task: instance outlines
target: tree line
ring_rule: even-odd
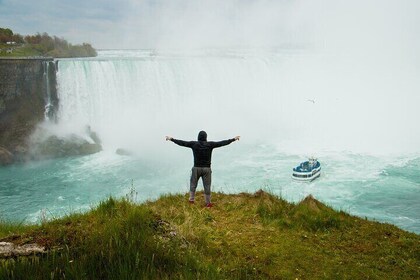
[[[19,34],[14,34],[12,30],[8,28],[0,28],[0,43],[5,44],[9,43],[10,44],[18,45],[22,45],[26,47],[30,47],[35,52],[42,56],[47,56],[60,58],[69,57],[87,57],[96,56],[97,54],[96,50],[88,43],[84,43],[80,45],[73,45],[66,40],[62,38],[55,36],[51,36],[46,33],[23,36]]]
[[[14,34],[12,30],[8,28],[0,28],[0,42],[2,43],[13,42],[20,43],[24,43],[24,39],[22,35],[18,34]]]

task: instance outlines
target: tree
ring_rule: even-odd
[[[7,28],[0,28],[0,41],[1,43],[5,43],[11,41],[12,41],[12,39],[13,33],[11,29]]]
[[[3,34],[10,37],[13,36],[13,31],[11,29],[7,28],[0,28],[0,34]]]
[[[19,34],[14,34],[12,37],[12,41],[17,43],[21,44],[25,42],[23,36]]]

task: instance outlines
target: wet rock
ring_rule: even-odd
[[[4,100],[2,99],[0,99],[0,113],[4,112],[6,109],[6,105]]]
[[[24,146],[20,145],[17,145],[14,149],[13,153],[15,162],[23,162],[28,160],[28,148]]]
[[[3,165],[7,165],[13,163],[13,154],[5,148],[1,147],[0,148],[0,166]]]
[[[32,153],[34,159],[43,158],[54,158],[70,156],[85,155],[96,153],[102,150],[101,145],[96,143],[89,143],[87,140],[76,135],[72,135],[65,137],[51,136],[41,142],[35,144]]]
[[[92,131],[90,126],[88,124],[85,129],[87,131],[85,131],[87,136],[89,136],[92,141],[97,144],[101,144],[101,141],[99,137],[96,132]]]
[[[2,59],[0,62],[0,146],[5,147],[15,156],[14,163],[19,161],[24,158],[22,154],[16,155],[15,150],[17,146],[27,147],[27,141],[38,125],[44,121],[45,104],[47,89],[47,84],[45,80],[46,70],[46,64],[53,63],[52,59]],[[56,90],[55,67],[49,67],[49,87],[51,101],[58,109],[58,100]]]
[[[116,150],[116,154],[120,155],[129,156],[133,154],[129,151],[121,148],[119,148]]]

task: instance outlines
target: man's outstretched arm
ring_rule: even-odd
[[[212,142],[212,144],[213,148],[217,148],[220,147],[225,146],[235,141],[239,141],[240,140],[240,136],[237,136],[231,139],[215,142]]]
[[[193,141],[185,141],[177,139],[174,139],[174,138],[170,136],[166,136],[166,141],[171,141],[178,145],[191,148],[193,143]]]

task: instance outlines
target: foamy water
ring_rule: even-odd
[[[407,230],[420,233],[420,207],[418,203],[420,196],[420,180],[418,172],[420,165],[420,158],[406,159],[389,159],[357,154],[327,153],[320,157],[322,165],[322,177],[310,183],[295,182],[291,178],[292,167],[306,159],[302,156],[285,154],[270,146],[248,146],[241,141],[214,151],[213,160],[213,190],[227,193],[252,192],[262,188],[293,202],[297,202],[310,194],[325,203],[339,210],[343,210],[352,214],[394,224]],[[152,161],[136,157],[120,156],[113,153],[103,152],[91,156],[54,160],[20,166],[0,168],[1,183],[0,194],[0,215],[4,218],[20,221],[37,222],[44,214],[48,217],[56,217],[76,211],[84,211],[110,195],[118,197],[125,196],[133,185],[138,194],[137,198],[138,202],[156,198],[165,193],[188,193],[189,171],[192,164],[192,154],[190,150],[176,146],[161,139],[162,156],[160,160]],[[164,155],[165,151],[176,150],[175,157]],[[199,189],[203,189],[200,182]]]

